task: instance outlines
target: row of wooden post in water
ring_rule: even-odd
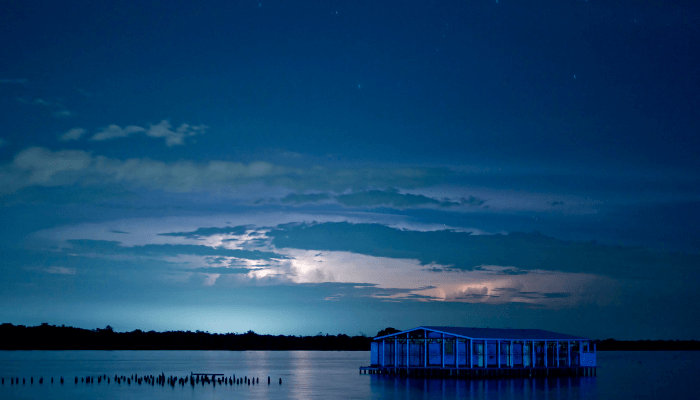
[[[172,375],[167,377],[163,374],[156,376],[151,375],[141,376],[134,374],[130,376],[121,376],[115,375],[113,379],[115,384],[131,384],[159,385],[163,386],[168,385],[173,387],[177,385],[184,386],[188,384],[192,386],[210,384],[215,385],[252,385],[259,384],[259,378],[250,378],[246,376],[240,378],[236,378],[235,374],[229,377],[222,376],[225,374],[193,374],[183,377],[179,377]],[[105,382],[110,385],[112,378],[104,374],[96,377],[94,376],[75,377],[74,384],[82,383],[89,384],[95,383],[95,377],[98,384]],[[20,385],[20,377],[10,377],[10,385]],[[25,386],[27,382],[26,378],[21,378],[21,383]],[[29,383],[34,385],[34,377],[29,377]],[[271,382],[271,379],[269,375],[266,380],[269,386]],[[64,377],[60,376],[60,384],[64,384]],[[43,384],[44,379],[40,376],[38,383]],[[2,385],[5,385],[5,378],[1,378]],[[54,379],[52,376],[49,382],[54,383]],[[282,378],[279,378],[279,384],[282,385]]]

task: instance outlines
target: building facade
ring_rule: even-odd
[[[595,374],[596,360],[595,344],[586,338],[536,329],[501,329],[423,326],[375,338],[371,345],[371,367],[362,367],[366,373],[408,373],[423,370],[436,370],[449,371],[450,376],[463,370],[486,371],[499,371],[504,375],[509,375],[508,370],[526,370],[530,375],[549,374],[549,370],[555,370],[559,374],[587,375]]]

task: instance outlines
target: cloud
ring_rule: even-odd
[[[109,125],[108,127],[94,135],[90,140],[97,141],[102,141],[117,138],[126,137],[133,133],[146,131],[143,127],[133,126],[129,126],[122,128],[117,125]]]
[[[500,296],[506,297],[512,300],[521,299],[561,299],[571,297],[571,293],[565,292],[549,292],[527,291],[523,291],[521,287],[500,287],[492,290],[495,292]]]
[[[445,299],[449,301],[468,300],[479,300],[490,297],[499,297],[496,295],[489,295],[489,290],[486,286],[482,286],[472,287],[471,286],[446,295]]]
[[[41,148],[30,148],[18,154],[15,158],[12,165],[16,171],[21,171],[25,172],[24,176],[13,176],[9,179],[16,180],[22,180],[25,182],[11,182],[25,186],[31,186],[35,185],[44,186],[56,186],[73,183],[91,164],[93,160],[92,156],[88,153],[81,151],[70,151],[72,150],[54,152]]]
[[[314,224],[287,224],[267,233],[275,247],[279,249],[287,248],[317,251],[343,251],[379,257],[419,260],[422,265],[436,264],[470,272],[484,265],[499,265],[507,267],[499,275],[518,275],[534,270],[591,273],[610,277],[649,278],[663,276],[671,267],[676,277],[694,277],[696,266],[700,264],[700,255],[675,253],[651,250],[641,247],[604,245],[593,242],[573,242],[560,240],[537,233],[519,233],[488,235],[473,235],[469,233],[446,230],[422,232],[396,229],[378,224],[353,224],[345,222],[329,222]]]
[[[76,270],[75,268],[71,268],[59,267],[53,266],[55,267],[49,267],[42,270],[50,274],[71,275],[72,275],[76,274]]]
[[[59,137],[59,140],[62,141],[78,140],[81,137],[86,133],[86,130],[82,128],[72,128]]]
[[[211,274],[246,274],[250,272],[256,270],[252,268],[239,268],[217,267],[201,267],[199,268],[185,270],[188,272],[195,272]]]
[[[473,196],[469,196],[469,198],[462,198],[461,203],[461,204],[465,204],[473,207],[477,207],[482,206],[485,202],[486,201]]]
[[[184,237],[194,239],[194,238],[225,234],[236,235],[241,235],[245,234],[247,230],[247,226],[238,226],[234,227],[226,227],[220,228],[216,227],[204,228],[200,228],[195,231],[189,232],[182,232],[160,233],[157,235],[162,236],[167,236]]]
[[[40,106],[56,110],[51,113],[56,118],[67,118],[72,117],[76,115],[75,113],[66,109],[62,103],[60,99],[49,100],[42,98],[36,98],[32,101],[29,100],[22,97],[17,97],[16,101],[22,104],[31,104],[36,106]]]
[[[12,163],[0,167],[0,194],[8,194],[29,186],[95,185],[118,184],[177,192],[186,192],[198,190],[219,190],[224,188],[237,187],[261,182],[270,186],[280,186],[300,190],[306,189],[343,191],[349,189],[359,189],[369,186],[398,186],[407,188],[433,185],[443,181],[454,174],[451,170],[443,168],[387,168],[335,169],[319,167],[298,168],[282,166],[260,161],[247,164],[224,161],[211,161],[207,163],[184,161],[169,163],[147,159],[132,159],[122,160],[93,155],[88,152],[77,150],[54,151],[38,147],[31,147],[17,154]]]
[[[374,190],[358,192],[350,194],[343,194],[335,197],[342,205],[354,207],[373,206],[378,206],[382,205],[391,206],[398,208],[405,208],[422,205],[437,205],[443,207],[457,206],[460,203],[448,201],[441,201],[422,195],[416,195],[408,193],[404,194],[399,193],[398,189],[393,188],[385,190]]]
[[[71,239],[67,241],[71,246],[70,252],[79,254],[116,255],[143,256],[155,257],[164,256],[192,255],[199,256],[216,256],[231,257],[240,259],[255,260],[288,259],[286,256],[272,252],[268,252],[256,250],[249,250],[229,249],[221,247],[214,247],[199,245],[146,244],[146,245],[126,247],[117,241],[94,240],[88,239]]]
[[[424,295],[413,293],[417,290],[424,290],[433,289],[432,285],[416,289],[406,288],[389,288],[381,287],[375,284],[369,283],[343,282],[325,282],[321,283],[305,283],[297,285],[304,288],[316,287],[327,288],[333,291],[330,295],[324,297],[324,300],[335,301],[357,299],[377,299],[385,302],[412,301],[417,301],[438,300],[438,298],[428,295]]]
[[[346,207],[375,207],[380,206],[397,208],[402,209],[430,205],[441,207],[451,207],[463,205],[474,207],[480,207],[485,201],[472,196],[469,199],[463,198],[458,201],[454,201],[447,199],[440,200],[435,198],[419,194],[405,193],[400,193],[397,188],[389,188],[384,190],[375,189],[373,190],[362,190],[351,193],[336,194],[320,193],[312,193],[308,194],[292,193],[279,200],[282,204],[292,203],[294,204],[315,203],[328,200],[334,200]],[[264,202],[262,199],[255,204],[260,204]]]
[[[205,133],[208,127],[204,125],[192,126],[184,123],[174,130],[168,120],[162,120],[158,125],[151,125],[148,129],[137,126],[129,126],[122,128],[117,125],[110,125],[106,128],[92,137],[91,140],[96,141],[102,141],[111,139],[127,137],[133,134],[142,132],[151,137],[165,139],[166,145],[170,147],[177,145],[184,145],[184,138],[199,135]]]
[[[185,137],[195,136],[200,134],[204,134],[208,127],[204,125],[192,126],[187,124],[183,124],[174,131],[170,128],[173,128],[167,120],[163,120],[157,125],[151,125],[149,129],[146,133],[148,137],[165,138],[166,144],[169,147],[176,145],[183,145]]]
[[[296,204],[309,203],[314,203],[330,199],[331,196],[325,193],[321,193],[301,194],[292,193],[279,200],[282,203],[292,203]]]
[[[7,141],[1,138],[0,139],[0,146],[2,146],[8,143],[7,142]]]
[[[521,275],[529,273],[529,271],[515,268],[506,268],[497,272],[499,273],[497,274],[506,275]]]
[[[449,301],[484,302],[492,304],[515,303],[527,303],[535,307],[542,307],[553,300],[555,301],[572,297],[571,293],[565,292],[524,291],[522,283],[513,287],[497,287],[490,289],[486,286],[466,286],[462,288],[446,294],[444,300]]]
[[[95,224],[82,224],[45,231],[34,236],[35,242],[44,243],[47,249],[63,249],[55,252],[66,257],[103,260],[130,260],[146,266],[155,261],[172,261],[175,265],[173,271],[163,273],[160,279],[184,282],[194,273],[209,275],[201,280],[202,285],[223,285],[229,287],[279,285],[295,285],[307,283],[338,282],[374,284],[378,290],[370,296],[393,302],[408,300],[415,301],[439,301],[477,303],[493,303],[516,302],[558,307],[567,307],[587,300],[587,296],[598,291],[608,293],[611,279],[592,275],[537,271],[514,275],[509,273],[514,267],[479,265],[471,271],[446,265],[430,264],[426,266],[445,270],[439,273],[429,270],[420,261],[421,255],[408,257],[378,257],[347,251],[301,250],[276,246],[273,239],[266,236],[274,224],[264,212],[259,217],[226,215],[211,216],[203,220],[199,217],[170,217],[163,219],[150,217],[145,220],[107,221]],[[181,237],[207,238],[195,246],[174,244],[166,245],[155,243],[182,243]],[[524,294],[517,298],[494,289],[516,287]],[[202,270],[196,268],[249,268],[248,272],[232,273],[228,271],[210,269]],[[245,236],[236,236],[236,242],[225,242],[227,232],[242,233],[245,228]],[[390,239],[376,242],[378,248],[395,246]],[[468,287],[489,289],[485,298],[481,292],[464,290]],[[250,253],[228,253],[233,250],[255,250],[263,251]],[[250,233],[265,235],[264,242],[250,245],[260,238]],[[130,235],[117,235],[108,231],[116,228]],[[225,221],[230,226],[210,227],[217,222]],[[414,246],[417,253],[425,252],[427,246]],[[48,265],[76,266],[62,261]],[[308,221],[316,220],[318,216],[301,216]],[[548,297],[533,295],[537,293],[554,293]],[[567,299],[557,293],[573,293]],[[395,288],[406,289],[400,293],[392,292]],[[300,216],[284,215],[298,221]],[[82,266],[78,272],[84,276]],[[165,232],[176,235],[161,235]],[[596,296],[599,302],[603,296]]]

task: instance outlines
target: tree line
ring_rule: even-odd
[[[361,335],[356,336],[320,334],[309,336],[263,335],[254,332],[221,334],[198,331],[174,331],[160,332],[135,330],[131,332],[116,332],[109,326],[92,330],[62,326],[55,326],[44,323],[39,326],[29,327],[5,323],[0,326],[0,349],[5,350],[324,350],[369,351],[372,338]]]
[[[613,339],[608,339],[604,340],[595,340],[597,351],[684,351],[689,350],[696,351],[700,351],[700,341],[694,340],[648,340],[626,341],[621,341]]]
[[[332,335],[320,333],[314,336],[263,335],[254,332],[218,334],[200,331],[174,331],[160,332],[135,330],[131,332],[116,332],[109,326],[91,330],[72,327],[50,325],[46,323],[32,327],[5,323],[0,326],[0,350],[325,350],[348,351],[369,351],[373,338],[364,335],[350,336],[344,334]],[[700,350],[700,341],[692,340],[654,340],[620,341],[614,339],[594,340],[598,351],[649,351]],[[378,332],[377,336],[382,336],[400,331],[393,328],[387,328]]]

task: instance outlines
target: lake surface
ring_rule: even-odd
[[[270,351],[229,352],[225,351],[0,351],[0,376],[6,380],[0,388],[0,399],[29,399],[34,398],[79,399],[83,398],[124,399],[148,398],[153,399],[264,399],[454,399],[656,399],[660,398],[691,399],[700,397],[695,384],[700,368],[700,352],[598,352],[599,367],[597,377],[526,378],[491,380],[469,380],[398,378],[376,375],[360,375],[357,367],[369,364],[370,352]],[[116,375],[174,375],[180,377],[188,376],[193,371],[260,378],[260,385],[223,385],[169,386],[105,383],[74,383],[75,377],[106,375],[112,378]],[[20,377],[20,384],[10,385],[10,377]],[[58,381],[61,375],[67,380],[62,386]],[[44,384],[38,384],[39,376],[44,378]],[[30,385],[30,377],[34,377],[34,383]],[[267,384],[268,375],[272,382]]]

